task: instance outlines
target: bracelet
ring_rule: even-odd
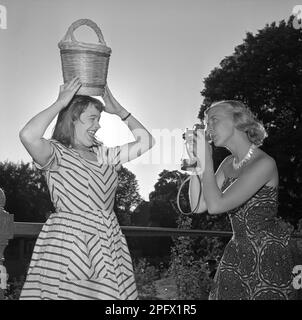
[[[130,117],[131,113],[129,112],[127,116],[121,119],[123,121],[124,121]]]

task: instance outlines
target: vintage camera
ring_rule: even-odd
[[[194,133],[197,133],[197,130],[202,129],[204,130],[205,128],[204,124],[195,124],[192,129],[190,129],[186,128],[186,130],[182,136],[184,140],[183,153],[181,161],[181,170],[186,171],[191,171],[197,167],[197,159],[194,153],[195,149],[196,151],[196,146],[193,137],[194,139]]]

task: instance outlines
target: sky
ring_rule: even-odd
[[[162,170],[179,170],[183,147],[182,131],[198,122],[197,116],[203,100],[200,92],[203,88],[203,81],[223,58],[232,54],[235,47],[243,42],[247,32],[256,33],[268,23],[288,18],[298,1],[286,0],[97,0],[0,0],[0,4],[6,8],[7,22],[6,29],[0,28],[0,161],[29,162],[31,158],[20,142],[18,134],[20,130],[30,118],[50,105],[56,100],[60,86],[63,82],[60,54],[58,43],[64,36],[69,26],[78,19],[87,18],[93,20],[101,29],[106,43],[112,50],[109,65],[107,83],[115,98],[152,133],[156,140],[154,148],[139,158],[124,165],[136,175],[141,196],[147,201]],[[103,113],[100,122],[101,128],[96,135],[108,146],[114,146],[133,141],[130,131],[117,116]],[[81,27],[73,33],[78,41],[96,43],[97,38],[93,30],[87,27]],[[45,138],[50,138],[54,120],[45,134]]]

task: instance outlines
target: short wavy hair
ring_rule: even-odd
[[[258,120],[256,116],[252,112],[243,102],[235,100],[223,100],[214,103],[208,108],[205,110],[204,115],[206,116],[211,108],[224,104],[228,106],[227,111],[231,112],[235,124],[235,128],[246,133],[249,141],[257,146],[261,146],[264,140],[268,135],[264,127],[262,122]]]
[[[51,138],[56,140],[62,144],[67,147],[74,146],[74,121],[79,119],[80,115],[85,111],[90,104],[91,104],[100,112],[104,111],[104,107],[101,101],[89,96],[77,95],[71,101],[68,106],[61,110],[59,113],[55,127]]]

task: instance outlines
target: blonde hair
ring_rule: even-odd
[[[268,135],[263,125],[252,112],[245,104],[239,101],[235,100],[224,100],[213,103],[211,106],[205,110],[204,115],[207,116],[209,110],[215,107],[219,106],[223,104],[227,105],[227,111],[231,112],[233,116],[233,120],[235,124],[235,128],[246,133],[248,138],[250,142],[258,146],[262,145],[264,140]]]

